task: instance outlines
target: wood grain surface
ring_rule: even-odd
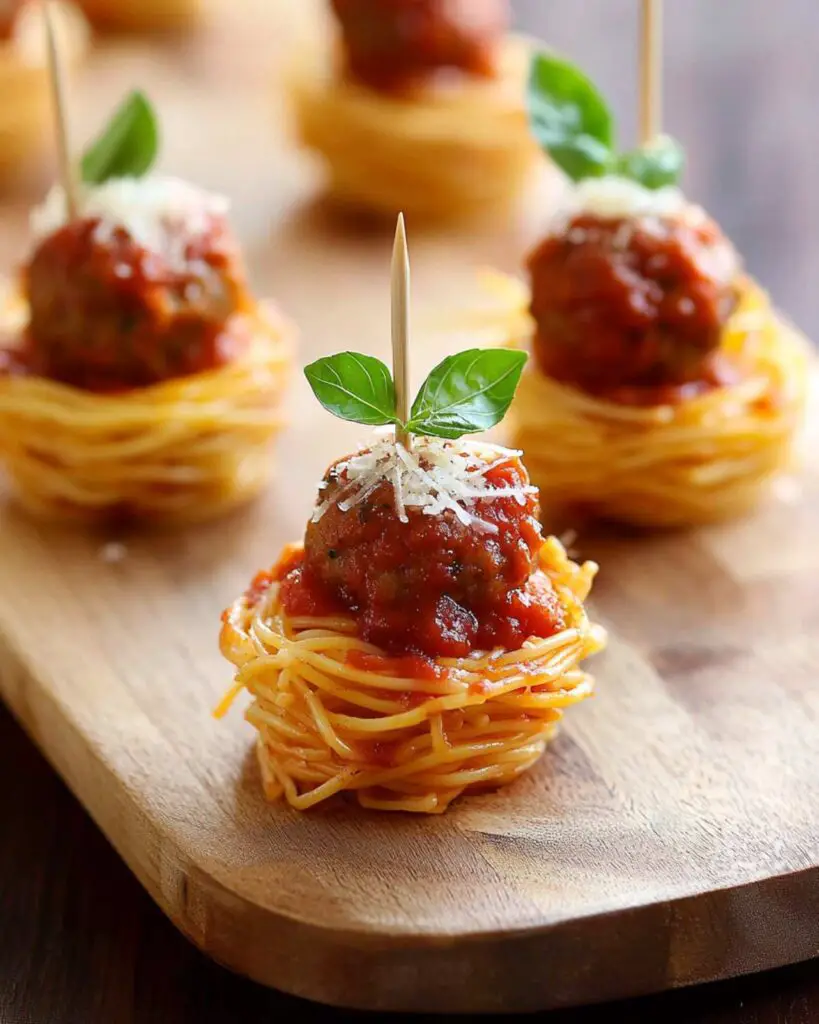
[[[466,801],[444,820],[380,818],[336,808],[306,818],[262,805],[249,752],[250,731],[238,714],[219,726],[208,713],[231,674],[214,650],[217,612],[284,540],[299,533],[323,465],[359,435],[322,414],[300,383],[292,398],[294,425],[281,450],[289,468],[264,503],[227,523],[179,536],[94,537],[39,528],[6,506],[0,520],[2,686],[13,709],[153,895],[187,934],[223,961],[291,990],[336,1002],[412,1008],[528,1008],[604,998],[723,976],[817,954],[817,629],[817,476],[795,500],[774,502],[756,519],[689,537],[584,537],[580,546],[603,565],[596,608],[616,633],[610,653],[598,661],[600,697],[572,714],[561,738],[536,773],[508,792]],[[166,166],[238,196],[237,219],[260,287],[276,295],[304,327],[303,360],[342,343],[385,354],[389,339],[389,232],[350,230],[314,201],[315,171],[276,130],[276,105],[253,61],[224,57],[213,39],[183,53],[126,47],[101,51],[83,86],[82,123],[89,129],[118,88],[147,77],[170,126]],[[489,262],[512,270],[543,213],[536,201],[516,223],[411,237],[417,322],[453,297],[469,302],[477,264]],[[216,65],[224,77],[210,101],[206,135],[192,135],[204,78]],[[451,341],[416,329],[414,363],[419,374]],[[4,217],[4,254],[22,244],[23,203]],[[113,566],[100,559],[101,546],[111,538],[127,544],[127,558]]]
[[[201,954],[173,927],[145,893],[87,815],[0,705],[0,776],[20,782],[0,789],[0,906],[4,928],[0,934],[0,1020],[5,1024],[258,1024],[294,1020],[309,1022],[373,1021],[373,1014],[330,1009],[256,985],[228,971]],[[537,1015],[546,1024],[609,1024],[617,1020],[640,1024],[815,1024],[819,1010],[819,963],[815,962],[621,1003]],[[417,1014],[391,1018],[406,1022],[430,1020]]]

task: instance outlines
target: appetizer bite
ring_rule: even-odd
[[[3,312],[0,346],[0,457],[23,505],[35,513],[92,520],[113,517],[186,521],[213,517],[247,501],[264,486],[270,466],[269,442],[280,426],[280,405],[290,358],[291,329],[273,305],[256,302],[250,293],[241,254],[227,218],[228,202],[181,180],[149,174],[159,144],[155,116],[145,96],[135,91],[118,110],[104,133],[83,157],[75,212],[64,187],[55,187],[31,219],[34,241],[17,288],[10,289]]]
[[[380,434],[327,469],[302,543],[287,545],[270,571],[261,571],[223,616],[220,649],[237,670],[235,684],[215,713],[222,715],[243,688],[254,698],[245,716],[258,731],[257,752],[265,795],[303,810],[345,790],[368,808],[438,813],[462,793],[510,783],[539,759],[565,707],[589,697],[594,684],[580,663],[603,646],[604,632],[590,622],[583,604],[597,569],[593,563],[575,564],[555,537],[544,539],[538,519],[538,496],[517,451],[463,438],[499,423],[508,407],[527,356],[514,350],[472,350],[447,358],[431,372],[408,410],[405,369],[397,358],[395,381],[383,362],[351,351],[320,359],[305,368],[307,378],[320,404],[339,417],[383,429]]]
[[[46,137],[50,118],[49,78],[42,20],[42,4],[36,0],[0,0],[0,181],[8,177],[37,153]],[[55,21],[69,65],[76,65],[85,53],[89,31],[82,15],[71,3],[51,1],[54,6]]]
[[[338,34],[335,51],[303,58],[294,76],[293,95],[298,128],[305,144],[322,155],[328,167],[330,195],[346,204],[394,216],[399,210],[423,218],[453,218],[506,207],[518,195],[536,159],[537,149],[528,133],[523,99],[528,55],[523,42],[508,35],[509,0],[475,0],[469,4],[432,0],[331,0]]]
[[[612,117],[601,94],[579,70],[554,56],[538,55],[533,61],[529,91],[530,115],[534,134],[573,183],[545,236],[528,256],[529,288],[501,282],[509,315],[508,337],[529,347],[533,355],[510,414],[515,443],[526,450],[530,471],[547,509],[650,525],[689,525],[741,514],[756,501],[773,475],[788,466],[804,403],[806,344],[777,314],[764,291],[743,271],[737,252],[715,222],[676,187],[684,158],[677,142],[662,136],[634,151],[620,155],[614,150]]]
[[[194,25],[202,18],[203,8],[202,0],[78,0],[93,26],[104,31],[162,32],[184,30]]]

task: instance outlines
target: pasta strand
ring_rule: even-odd
[[[355,621],[332,619],[310,619],[300,630],[280,606],[276,583],[253,605],[243,596],[226,612],[220,640],[222,652],[237,668],[236,682],[213,714],[221,717],[243,687],[253,699],[245,717],[258,731],[257,751],[264,791],[271,801],[283,797],[294,807],[303,811],[341,791],[351,791],[363,807],[439,814],[462,792],[509,783],[537,761],[555,731],[563,708],[591,696],[594,682],[579,664],[606,644],[604,630],[590,622],[583,605],[597,568],[593,563],[575,565],[556,538],[543,542],[539,565],[549,575],[566,613],[567,627],[553,637],[530,639],[517,651],[476,652],[465,658],[436,659],[442,679],[414,679],[388,674],[389,658],[384,656],[384,670],[370,671],[350,666],[348,656],[363,649],[372,654],[383,653],[355,637]]]

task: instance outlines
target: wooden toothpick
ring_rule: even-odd
[[[65,65],[58,43],[54,17],[54,0],[41,0],[46,36],[49,70],[61,182],[64,190],[68,217],[72,220],[76,219],[79,211],[78,192],[75,170],[70,151],[67,105],[67,94]]]
[[[396,393],[396,408],[399,419],[403,422],[407,422],[409,418],[409,408],[408,351],[410,272],[408,250],[403,213],[399,213],[392,256],[391,275],[391,316],[393,371]],[[411,437],[404,429],[396,428],[396,441],[409,451],[411,445]]]
[[[661,130],[662,24],[662,0],[641,0],[640,83],[640,145],[647,145],[656,139]]]

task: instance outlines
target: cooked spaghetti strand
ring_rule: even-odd
[[[747,511],[758,499],[765,485],[777,474],[793,467],[794,438],[803,417],[807,388],[809,347],[798,332],[779,318],[762,291],[750,282],[722,340],[725,352],[741,349],[751,358],[752,372],[740,381],[673,404],[642,407],[611,403],[548,377],[532,366],[525,371],[509,417],[514,443],[526,451],[528,468],[546,511],[592,514],[642,525],[667,526],[694,524],[733,517]],[[526,310],[529,292],[519,283],[495,274],[489,280],[496,303],[484,316],[484,326],[506,344],[528,345],[533,329]]]
[[[583,606],[596,570],[595,564],[575,565],[555,538],[548,538],[541,550],[539,563],[553,583],[566,614],[567,627],[547,639],[531,638],[517,651],[477,652],[468,657],[435,659],[441,676],[421,679],[388,674],[389,658],[381,654],[382,671],[371,671],[349,663],[351,652],[381,653],[355,637],[353,620],[289,619],[278,601],[278,585],[272,582],[266,594],[252,601],[243,596],[226,612],[221,638],[222,653],[237,667],[236,682],[214,713],[221,717],[243,687],[253,698],[246,717],[258,731],[257,752],[265,794],[270,801],[282,797],[302,811],[344,790],[353,792],[362,807],[438,814],[466,790],[509,783],[538,760],[556,728],[564,707],[592,695],[593,682],[579,663],[604,645],[604,631],[590,622]]]
[[[0,460],[12,481],[21,505],[38,516],[93,520],[121,512],[141,519],[186,522],[213,518],[252,499],[265,484],[270,469],[270,441],[282,425],[282,398],[290,367],[292,330],[272,306],[259,307],[252,344],[246,353],[220,368],[115,395],[98,394],[34,375],[0,375]],[[11,298],[4,311],[2,321],[15,329],[21,320],[20,298]]]

